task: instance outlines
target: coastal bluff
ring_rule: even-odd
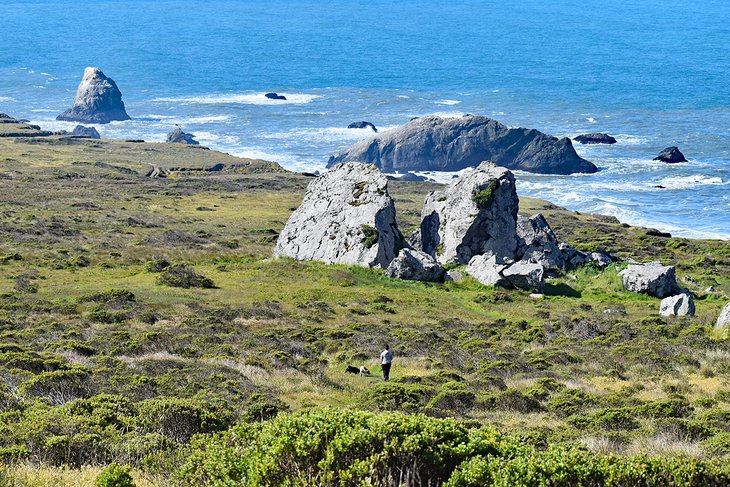
[[[402,126],[359,142],[331,157],[328,163],[328,168],[343,162],[364,162],[374,164],[384,172],[431,171],[454,171],[477,166],[483,161],[488,160],[507,169],[549,174],[593,173],[597,171],[596,165],[578,156],[569,138],[559,139],[534,129],[522,128],[511,128],[495,120],[482,116],[466,115],[461,117],[448,118],[435,116],[417,118]]]

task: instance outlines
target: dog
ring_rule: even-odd
[[[370,371],[364,366],[360,366],[359,368],[351,365],[348,365],[345,371],[346,373],[357,374],[364,377],[370,377],[371,375]]]

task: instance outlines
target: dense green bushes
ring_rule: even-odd
[[[194,442],[190,459],[180,472],[179,479],[184,485],[301,486],[380,486],[399,485],[422,486],[442,484],[449,487],[494,486],[576,486],[580,485],[637,486],[721,486],[730,482],[730,466],[686,459],[638,457],[624,458],[596,455],[576,446],[553,446],[545,450],[540,450],[488,428],[469,428],[453,419],[436,419],[420,415],[404,415],[396,413],[371,413],[354,410],[309,410],[292,415],[284,414],[262,424],[237,426],[225,433],[199,438]]]

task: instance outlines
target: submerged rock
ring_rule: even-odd
[[[660,304],[660,315],[665,316],[683,316],[687,315],[694,316],[695,312],[695,305],[691,294],[684,292],[677,295],[664,298]]]
[[[196,137],[192,134],[186,133],[177,125],[176,128],[170,132],[167,136],[166,143],[179,143],[191,145],[199,145],[199,142],[193,139]]]
[[[82,125],[77,125],[74,129],[72,133],[73,136],[89,138],[94,139],[101,139],[99,132],[93,127],[86,127]]]
[[[349,124],[347,128],[352,129],[364,129],[369,128],[373,130],[373,131],[377,133],[378,131],[374,124],[370,122],[366,121],[362,121],[358,122],[354,122]]]
[[[518,169],[532,172],[554,174],[590,173],[598,171],[594,164],[578,156],[568,138],[559,139],[533,129],[511,128],[487,117],[470,115],[456,118],[444,118],[436,116],[417,118],[402,126],[357,143],[329,159],[328,167],[343,162],[372,162],[386,172],[431,170],[452,171],[476,166],[484,160],[491,160],[496,164],[511,169]]]
[[[675,146],[670,146],[672,147],[665,148],[658,156],[653,159],[667,163],[674,163],[687,162],[687,160],[682,152]]]
[[[427,196],[422,213],[422,219],[420,229],[421,249],[436,258],[441,264],[467,264],[475,256],[489,252],[500,257],[514,258],[517,242],[516,226],[518,205],[514,176],[506,169],[485,161],[476,168],[464,174],[442,190],[432,192]]]
[[[290,257],[299,260],[316,260],[331,264],[336,263],[386,268],[406,244],[396,225],[394,203],[387,190],[387,179],[375,166],[356,163],[340,164],[310,183],[301,204],[289,218],[277,241],[274,255]]]
[[[613,137],[605,133],[590,133],[576,136],[572,139],[582,144],[614,144],[618,141]]]
[[[286,100],[286,98],[284,95],[280,95],[274,92],[268,92],[270,93],[266,93],[265,96],[267,99],[278,100]]]
[[[388,277],[406,280],[414,280],[432,282],[441,282],[444,278],[444,270],[432,256],[424,252],[410,249],[402,249],[396,258],[391,261],[385,272]]]
[[[623,284],[626,289],[633,292],[642,293],[661,298],[678,294],[680,289],[676,281],[675,270],[675,266],[663,266],[658,261],[646,264],[630,265],[624,270],[619,273],[623,279]]]
[[[122,95],[115,82],[106,76],[98,67],[87,67],[82,80],[77,90],[73,106],[57,117],[57,120],[104,124],[114,121],[130,120],[122,100]]]

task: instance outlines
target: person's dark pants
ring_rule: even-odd
[[[391,363],[387,363],[385,364],[381,364],[381,367],[383,372],[384,380],[387,381],[389,380],[389,376],[391,367]]]

